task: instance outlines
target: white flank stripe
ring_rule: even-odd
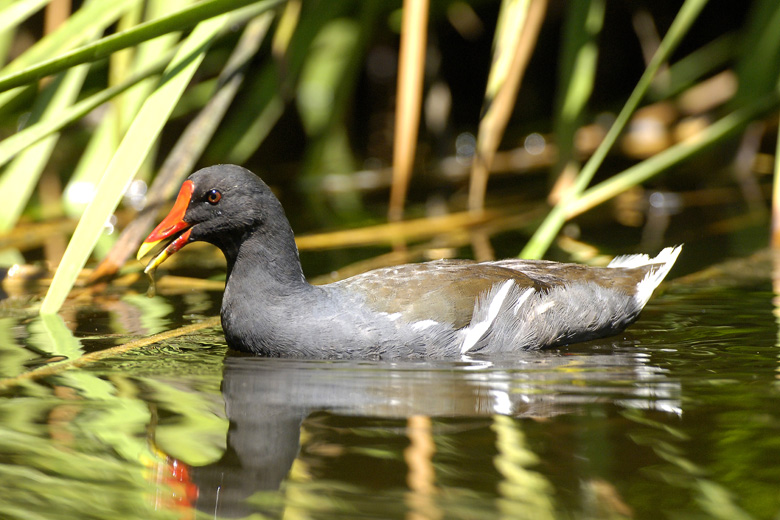
[[[539,306],[534,310],[536,310],[536,314],[539,315],[545,312],[555,305],[555,301],[549,301]]]
[[[482,337],[496,318],[504,301],[506,298],[511,287],[515,282],[512,280],[507,280],[500,288],[490,303],[486,319],[476,324],[471,324],[463,342],[461,349],[462,354],[470,350]]]
[[[498,315],[501,307],[511,287],[514,283],[512,279],[505,281],[491,302],[488,311],[487,320],[488,324],[492,323]]]
[[[433,320],[424,320],[413,323],[412,325],[411,325],[414,330],[419,331],[423,330],[432,326],[437,325],[435,324],[439,323]]]
[[[522,306],[534,292],[534,288],[527,288],[521,295],[518,299],[514,306],[513,310],[515,315],[518,315],[519,311]]]

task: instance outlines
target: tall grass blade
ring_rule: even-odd
[[[120,84],[100,91],[59,112],[56,117],[48,118],[31,125],[5,139],[0,142],[0,166],[4,166],[14,157],[25,149],[85,116],[96,108],[145,79],[151,76],[162,72],[172,56],[172,52],[159,57],[157,62],[150,65]]]
[[[739,80],[739,87],[732,103],[737,106],[742,103],[764,95],[775,88],[780,72],[780,32],[778,28],[780,24],[780,4],[774,0],[759,0],[753,4],[750,18],[747,24],[735,69]]]
[[[13,29],[22,22],[27,19],[52,0],[27,0],[14,2],[6,0],[2,5],[2,9],[0,12],[0,32]]]
[[[67,215],[74,217],[81,214],[118,146],[123,136],[145,100],[156,86],[158,78],[148,77],[136,84],[130,89],[115,98],[94,132],[65,189],[64,205]],[[161,55],[172,57],[171,49],[179,42],[179,34],[174,32],[145,42],[132,49],[132,53],[124,59],[119,57],[131,50],[129,49],[113,54],[111,58],[110,81],[111,85],[122,84],[128,77],[137,77],[136,73],[147,69],[149,65],[157,69]],[[180,10],[191,0],[153,0],[146,5],[146,15],[148,20],[153,20]],[[128,13],[125,18],[137,18]],[[136,19],[124,23],[139,23]],[[129,57],[130,63],[125,63]]]
[[[61,26],[55,31],[45,36],[6,66],[0,72],[0,76],[4,77],[11,76],[21,70],[43,60],[47,60],[53,55],[64,52],[86,41],[93,32],[99,28],[104,28],[116,21],[122,14],[140,0],[114,0],[110,2],[100,1],[90,1],[77,11]],[[33,78],[17,84],[13,90],[5,89],[0,89],[0,107],[4,106],[23,90],[21,87],[40,78]],[[69,67],[63,67],[39,77],[59,72]],[[95,60],[89,59],[80,63]]]
[[[659,153],[590,188],[567,206],[565,218],[571,218],[593,207],[606,201],[624,191],[645,181],[669,168],[688,160],[710,147],[742,131],[752,121],[767,114],[780,103],[780,94],[774,93],[753,101],[724,117],[689,139],[674,145]]]
[[[41,314],[54,313],[58,311],[90,254],[108,217],[115,208],[125,188],[137,171],[162,129],[175,105],[194,74],[213,40],[230,19],[229,15],[222,15],[199,24],[184,42],[164,74],[159,87],[149,96],[129,129],[102,178],[94,198],[87,207],[75,231],[40,309]]]
[[[302,0],[289,0],[286,4],[279,18],[278,24],[273,36],[272,47],[272,54],[278,59],[283,60],[289,49],[292,38],[299,24],[302,6]]]
[[[25,2],[16,2],[13,0],[0,0],[0,68],[4,66],[9,56],[9,52],[14,41],[16,26],[37,10],[49,0],[32,0]]]
[[[245,69],[258,50],[267,32],[273,18],[272,13],[267,13],[250,21],[220,76],[217,90],[200,113],[190,122],[166,158],[150,188],[146,206],[122,232],[115,245],[90,275],[90,281],[113,276],[139,246],[141,241],[152,225],[161,204],[175,194],[179,186],[201,155],[217,128],[244,79]]]
[[[95,61],[108,56],[112,53],[173,31],[186,29],[200,22],[254,3],[269,9],[281,3],[281,0],[264,0],[260,2],[256,0],[206,0],[176,13],[138,26],[123,32],[115,34],[56,57],[28,67],[23,70],[0,77],[0,92],[21,86],[41,78],[82,63]]]
[[[13,29],[9,29],[0,33],[0,68],[4,65],[9,55],[10,50],[14,41],[15,34]]]
[[[575,158],[574,138],[576,130],[582,125],[583,114],[592,93],[597,69],[598,47],[596,40],[603,26],[605,6],[604,0],[589,0],[570,4],[567,11],[563,37],[563,49],[561,55],[557,104],[554,125],[554,131],[558,147],[558,158],[554,173],[556,178],[563,173],[575,173],[580,167]]]
[[[555,206],[519,255],[525,258],[539,258],[545,253],[566,220],[566,207],[582,193],[590,182],[647,91],[651,85],[653,78],[663,63],[664,64],[697,19],[707,0],[685,0],[676,17],[660,44],[658,49],[604,139],[580,172],[570,190]]]
[[[111,2],[94,1],[86,2],[84,6],[78,10],[61,26],[55,31],[45,36],[6,66],[0,72],[4,76],[47,59],[52,55],[70,49],[88,40],[90,32],[100,27],[105,27],[116,21],[124,12],[140,0],[116,0]]]
[[[6,231],[14,226],[26,205],[41,174],[49,159],[58,139],[58,134],[51,134],[26,150],[14,159],[0,179],[0,191],[16,194],[4,205],[4,210],[0,215],[0,231]],[[31,119],[49,120],[57,118],[64,109],[73,103],[82,87],[89,65],[82,65],[64,73],[56,80],[50,83],[36,101]]]
[[[726,33],[681,58],[670,66],[667,72],[668,78],[668,84],[663,89],[655,88],[648,96],[653,100],[665,99],[678,94],[691,86],[696,82],[718,70],[723,69],[730,60],[734,59],[739,47],[737,34],[733,33]]]

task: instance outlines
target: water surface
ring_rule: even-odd
[[[217,328],[8,388],[0,399],[0,507],[2,518],[382,518],[776,518],[780,513],[780,428],[777,331],[770,277],[758,275],[745,280],[700,284],[672,283],[651,301],[638,322],[621,336],[544,352],[522,353],[509,357],[420,362],[316,361],[255,358],[229,353]],[[191,293],[150,298],[128,294],[85,306],[73,305],[59,318],[45,322],[7,300],[0,315],[0,370],[9,378],[60,356],[71,357],[200,320],[218,312],[219,293]]]

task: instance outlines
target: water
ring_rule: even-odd
[[[639,321],[621,336],[551,351],[501,358],[427,362],[307,361],[245,357],[228,352],[219,329],[209,329],[7,388],[0,399],[0,517],[9,519],[348,518],[673,518],[777,518],[780,513],[780,430],[778,333],[770,277],[758,275],[745,279],[693,284],[672,282],[663,293],[652,299]],[[128,293],[64,310],[63,317],[43,321],[9,299],[0,308],[0,376],[9,378],[62,356],[77,357],[218,313],[219,293],[188,293],[151,298]],[[769,272],[768,266],[751,267],[753,273]]]

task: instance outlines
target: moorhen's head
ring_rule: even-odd
[[[160,243],[167,241],[167,245],[148,265],[146,271],[155,268],[189,242],[204,241],[219,247],[230,261],[234,260],[240,246],[248,235],[258,231],[270,233],[275,225],[287,222],[280,204],[267,185],[252,172],[236,165],[216,165],[194,172],[183,184],[172,209],[143,242],[138,252],[139,260]]]

